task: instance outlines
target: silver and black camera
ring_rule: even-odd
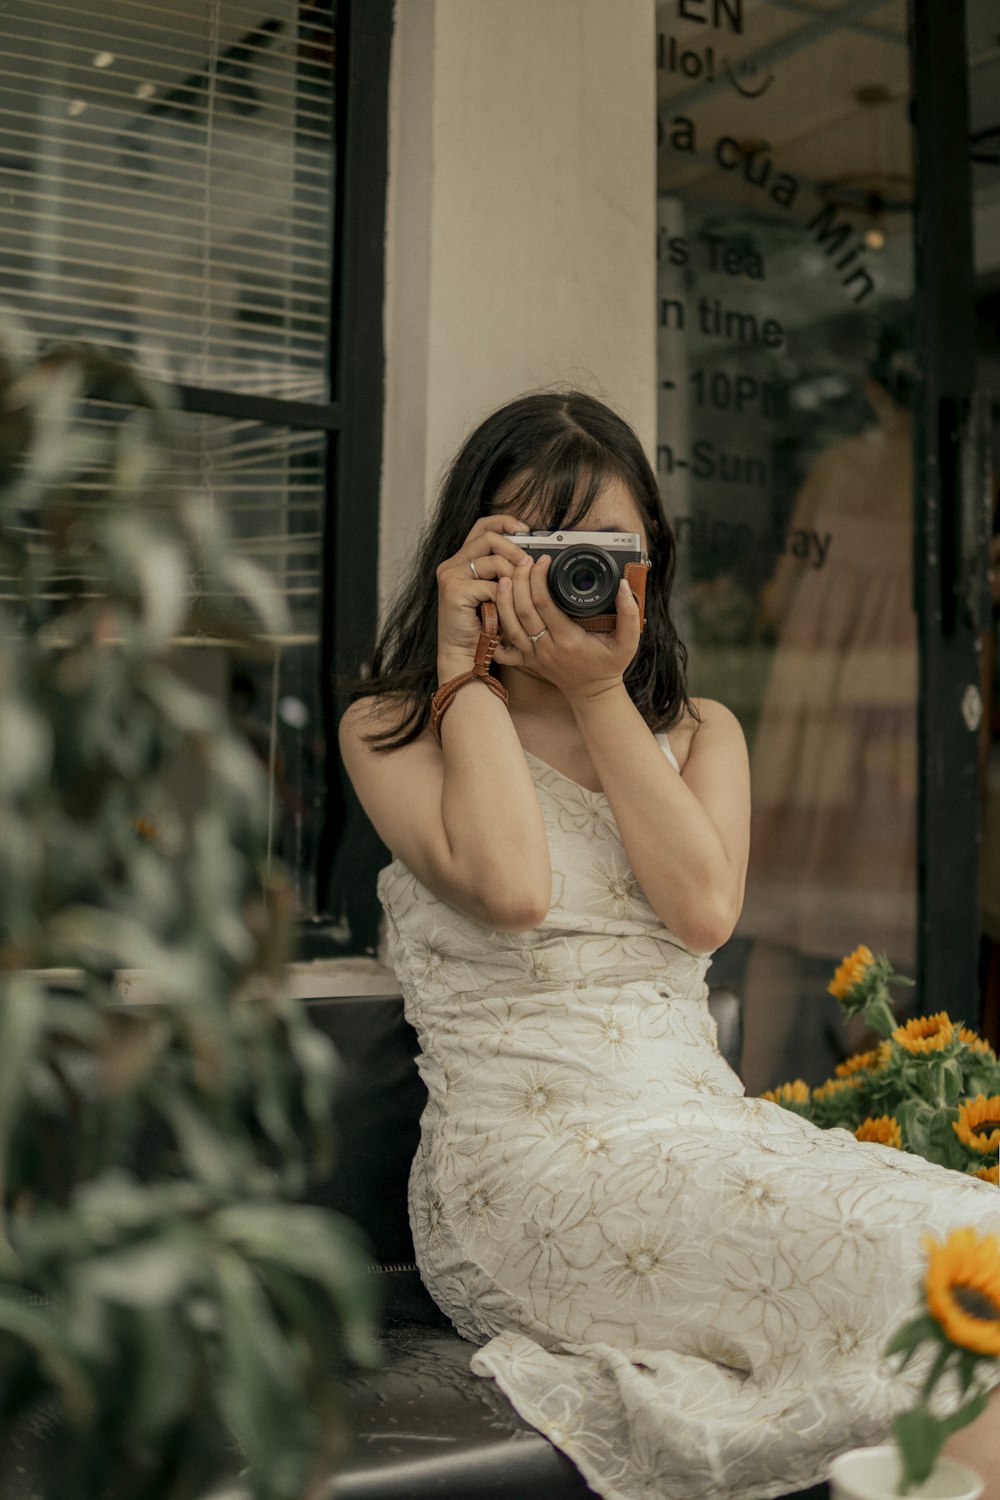
[[[553,599],[566,614],[583,622],[601,617],[614,617],[616,595],[621,579],[626,576],[642,610],[645,577],[649,564],[639,534],[569,529],[513,534],[509,539],[535,559],[547,553],[552,560],[547,576],[548,588]]]

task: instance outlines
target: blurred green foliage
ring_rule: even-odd
[[[50,1500],[195,1500],[221,1475],[241,1470],[255,1500],[305,1500],[319,1492],[337,1454],[339,1385],[350,1362],[373,1362],[372,1311],[364,1251],[352,1224],[295,1200],[332,1151],[328,1122],[337,1061],[282,986],[291,930],[290,898],[282,881],[264,876],[266,788],[259,760],[229,726],[224,707],[189,687],[171,664],[176,636],[221,635],[260,651],[283,624],[282,602],[264,575],[236,552],[213,508],[171,476],[174,416],[167,394],[95,348],[65,345],[36,358],[17,327],[0,326],[0,1350],[0,1486],[42,1411],[59,1435],[40,1449],[33,1493]],[[121,970],[141,970],[142,999],[124,1006],[114,980]],[[180,756],[191,771],[182,808],[165,768]]]

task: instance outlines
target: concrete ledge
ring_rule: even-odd
[[[316,999],[349,996],[369,996],[388,997],[400,995],[399,987],[392,971],[374,959],[358,957],[314,960],[309,962],[293,962],[287,968],[287,989],[295,999]],[[132,1004],[156,1003],[157,997],[150,987],[146,971],[139,969],[119,970],[115,980],[116,994],[121,1001]],[[48,986],[63,990],[79,989],[81,981],[80,971],[70,968],[52,968],[31,971]]]

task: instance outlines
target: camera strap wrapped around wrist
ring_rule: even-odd
[[[502,683],[490,675],[490,666],[499,643],[499,622],[495,604],[488,600],[479,607],[482,627],[477,645],[472,669],[450,680],[438,687],[431,699],[431,728],[440,742],[440,721],[462,686],[480,679],[503,703],[507,702],[508,694]]]

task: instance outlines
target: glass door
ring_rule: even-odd
[[[662,0],[657,9],[659,480],[679,537],[678,610],[681,635],[689,642],[691,692],[726,702],[741,718],[751,749],[754,808],[748,899],[735,939],[718,955],[713,978],[741,994],[745,1018],[744,1077],[751,1092],[797,1075],[818,1084],[860,1039],[846,1035],[826,986],[838,958],[862,943],[927,981],[916,1003],[940,995],[935,939],[945,894],[937,872],[943,831],[928,792],[932,779],[975,776],[976,735],[966,727],[976,637],[963,621],[979,604],[956,604],[957,556],[980,542],[957,521],[973,450],[971,247],[960,226],[969,219],[962,5],[900,0]],[[953,817],[947,909],[975,901],[975,824]],[[954,932],[949,983],[972,1000],[977,940],[975,917]],[[965,678],[951,695],[962,734],[938,724],[940,681]],[[953,265],[945,275],[940,248],[944,223],[950,223]],[[956,841],[967,836],[971,852],[955,863]]]
[[[1000,498],[1000,23],[995,0],[968,0],[968,43],[974,215],[974,254],[977,302],[977,385],[982,393],[980,411],[991,428],[985,467],[986,499],[992,536],[989,555],[990,623],[984,637],[982,675],[985,710],[982,737],[983,836],[980,879],[981,892],[983,1028],[995,1046],[1000,1047],[1000,649],[1000,520],[996,501]]]

